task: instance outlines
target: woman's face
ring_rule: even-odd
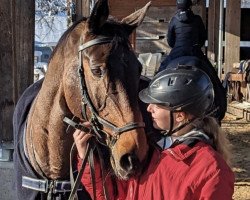
[[[147,111],[150,112],[152,117],[153,123],[154,128],[162,130],[169,130],[170,126],[170,112],[166,107],[156,104],[149,104],[147,108]]]

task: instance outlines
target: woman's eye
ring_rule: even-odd
[[[102,76],[102,70],[99,68],[95,68],[97,69],[91,69],[91,70],[93,74],[94,75],[100,77]]]
[[[157,109],[160,109],[160,106],[159,105],[155,105],[156,110]]]

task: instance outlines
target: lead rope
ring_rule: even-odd
[[[94,163],[94,151],[92,148],[91,150],[88,158],[90,167],[91,180],[93,192],[93,196],[94,200],[96,200],[96,183]]]
[[[94,200],[96,200],[97,199],[96,194],[96,180],[94,164],[94,150],[92,147],[88,158],[89,160],[90,167],[91,179],[93,190],[93,196]],[[97,150],[98,157],[100,162],[101,176],[103,188],[104,195],[106,200],[109,200],[110,198],[109,196],[107,187],[104,180],[105,180],[105,175],[106,175],[104,171],[104,162],[103,160],[101,151],[97,144],[95,147]]]
[[[75,142],[73,145],[71,149],[72,151],[70,153],[70,175],[71,189],[72,187],[71,192],[69,197],[68,200],[78,200],[78,198],[76,194],[77,190],[79,187],[81,182],[81,178],[87,162],[87,159],[91,149],[90,144],[88,141],[85,154],[79,171],[77,176],[75,182],[74,181],[72,165],[73,151],[75,144]]]
[[[70,151],[70,180],[71,188],[75,187],[74,186],[75,181],[74,180],[73,169],[73,165],[72,167],[73,163],[74,152],[76,148],[76,146],[74,142],[73,144]],[[78,200],[78,197],[76,196],[73,198],[76,200]]]
[[[98,156],[100,161],[101,169],[102,182],[104,194],[106,200],[110,200],[109,194],[108,192],[107,185],[105,183],[105,178],[106,174],[104,170],[105,169],[104,166],[104,164],[105,166],[104,161],[101,155],[102,155],[100,148],[99,149],[98,145],[96,145],[97,153],[98,151]]]

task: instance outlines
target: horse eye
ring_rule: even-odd
[[[93,74],[94,75],[100,77],[103,75],[102,70],[99,68],[94,68],[96,69],[91,69],[91,71]]]

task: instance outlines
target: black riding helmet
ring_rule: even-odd
[[[199,69],[193,66],[186,66],[182,65],[174,68],[166,69],[157,74],[151,81],[148,87],[139,93],[139,98],[145,103],[161,104],[166,107],[172,112],[179,111],[183,111],[188,113],[192,115],[196,118],[200,118],[205,116],[211,109],[213,104],[214,98],[214,92],[212,83],[210,79],[206,73]],[[173,128],[173,122],[169,122],[171,123],[171,128]],[[170,130],[171,134],[173,133],[172,130]]]
[[[213,104],[214,96],[213,86],[207,74],[201,70],[195,67],[191,66],[177,66],[176,68],[166,69],[156,75],[151,81],[148,87],[140,92],[139,96],[142,101],[146,103],[152,103],[164,105],[173,111],[176,110],[182,110],[187,112],[197,117],[201,117],[205,115],[207,111],[209,111]]]
[[[183,9],[183,10],[187,9],[192,6],[192,0],[177,0],[176,3],[178,9]]]

